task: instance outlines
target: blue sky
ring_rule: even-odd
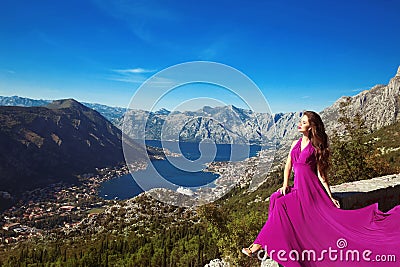
[[[400,2],[396,0],[374,1],[367,0],[351,1],[165,1],[94,0],[90,1],[3,1],[0,10],[0,95],[17,95],[40,99],[74,98],[80,101],[94,102],[115,106],[127,106],[135,91],[148,78],[164,69],[177,64],[192,61],[212,61],[228,65],[241,71],[256,83],[263,93],[274,113],[309,109],[319,111],[330,105],[339,97],[345,95],[354,95],[377,84],[387,83],[395,74],[400,63],[399,35],[400,23]],[[186,86],[188,90],[180,90],[179,96],[172,94],[161,101],[166,108],[172,109],[180,102],[200,96],[220,99],[223,103],[240,105],[228,95],[218,94],[208,86]]]

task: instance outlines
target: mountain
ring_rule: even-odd
[[[292,138],[295,133],[296,123],[300,118],[300,113],[298,112],[271,115],[266,113],[257,113],[252,111],[239,108],[232,105],[211,108],[206,106],[196,111],[175,112],[152,112],[140,110],[128,110],[122,119],[116,121],[117,127],[122,128],[124,125],[124,130],[130,137],[139,139],[143,138],[147,139],[160,140],[162,134],[164,140],[178,140],[192,142],[198,142],[206,138],[210,139],[218,143],[237,143],[266,144],[276,139],[287,138]],[[144,127],[146,127],[146,136],[144,136]]]
[[[241,109],[234,106],[225,106],[212,108],[208,106],[193,112],[167,112],[163,114],[139,110],[129,110],[125,117],[124,131],[134,138],[143,138],[143,128],[146,124],[146,138],[159,140],[164,126],[163,140],[173,140],[198,141],[205,138],[209,138],[218,143],[242,143],[248,140],[252,143],[260,143],[267,142],[275,137],[280,148],[275,155],[277,160],[286,158],[287,152],[290,147],[291,141],[299,137],[297,130],[297,124],[303,112],[292,112],[269,115]],[[341,125],[337,122],[339,115],[340,103],[349,100],[348,113],[352,116],[359,112],[370,132],[374,132],[385,126],[392,125],[400,120],[400,66],[396,74],[387,85],[377,85],[354,96],[344,96],[340,98],[331,106],[324,109],[320,114],[325,124],[328,135],[332,134],[334,129],[339,129]],[[118,127],[122,128],[123,118],[115,122]]]
[[[14,96],[8,97],[0,96],[0,106],[22,106],[26,107],[37,106],[44,106],[50,103],[52,101],[48,100],[38,100],[27,98],[20,97],[18,96]]]
[[[120,118],[121,118],[126,111],[126,108],[118,107],[112,107],[105,105],[94,103],[92,103],[82,102],[82,104],[98,112],[109,121],[113,123]]]
[[[52,102],[52,100],[38,100],[27,98],[17,96],[13,96],[9,97],[0,96],[0,106],[21,106],[26,107],[41,106],[45,106]],[[127,108],[117,107],[112,107],[105,105],[94,103],[90,103],[82,102],[82,104],[92,109],[97,111],[104,117],[111,122],[113,122],[123,116]]]
[[[339,109],[340,103],[344,102],[348,99],[350,103],[348,109],[350,116],[352,116],[359,112],[366,123],[366,127],[372,132],[377,130],[385,126],[391,125],[400,119],[400,65],[396,74],[387,85],[377,85],[368,90],[366,90],[352,97],[343,97],[337,100],[332,106],[328,107],[320,113],[326,124],[327,131],[329,132],[338,127],[337,120],[339,116]]]
[[[206,106],[197,111],[178,112],[178,111],[171,112],[164,108],[154,112],[150,112],[141,110],[129,110],[128,114],[125,118],[129,123],[131,129],[127,130],[131,137],[139,139],[144,137],[138,133],[139,127],[144,125],[145,121],[148,116],[146,139],[160,140],[160,136],[163,124],[167,120],[169,126],[167,136],[169,140],[176,140],[176,133],[180,132],[180,136],[181,140],[193,142],[197,142],[205,138],[209,138],[218,143],[245,143],[249,141],[252,143],[261,143],[266,140],[270,140],[276,134],[276,138],[294,138],[297,121],[300,119],[301,112],[280,113],[272,115],[257,113],[231,106],[218,107],[214,108]],[[123,116],[127,109],[119,107],[112,107],[104,105],[92,103],[81,103],[86,106],[97,111],[116,126],[121,128],[123,123]],[[44,106],[52,102],[49,100],[37,100],[15,96],[9,97],[0,96],[0,106],[24,106],[28,107],[37,106]],[[275,120],[275,127],[271,121]]]
[[[76,182],[74,175],[93,171],[97,168],[116,165],[124,161],[121,140],[121,131],[113,125],[97,112],[72,99],[54,101],[45,107],[27,107],[5,106],[0,107],[0,190],[16,194],[32,188],[60,181]],[[146,150],[132,141],[130,144],[138,161],[145,157]]]
[[[274,114],[258,113],[233,106],[211,107],[206,106],[196,111],[187,111],[183,112],[175,111],[171,112],[165,109],[154,112],[139,110],[128,110],[125,115],[126,109],[96,104],[84,104],[98,111],[116,126],[121,129],[125,120],[124,131],[133,139],[144,139],[161,140],[161,131],[164,140],[179,140],[193,142],[198,142],[207,138],[218,143],[241,143],[264,144],[273,141],[284,143],[288,140],[292,140],[298,137],[297,124],[302,114],[300,111]],[[348,108],[350,116],[359,112],[365,120],[368,128],[372,132],[399,120],[400,100],[400,66],[396,74],[387,85],[377,85],[352,97],[348,96],[341,97],[331,106],[324,109],[320,114],[325,124],[328,134],[332,133],[333,129],[338,129],[339,125],[337,121],[339,114],[340,103],[349,100],[350,104]],[[0,104],[27,105],[38,105],[46,100],[33,100],[15,97],[6,98],[0,96]],[[143,135],[146,126],[146,136]]]

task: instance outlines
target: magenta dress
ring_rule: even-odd
[[[313,266],[330,267],[355,266],[359,267],[374,266],[387,266],[400,267],[400,204],[386,213],[378,210],[378,202],[363,208],[354,210],[343,210],[336,207],[329,198],[317,176],[315,152],[311,142],[301,151],[301,138],[292,149],[291,156],[294,172],[294,185],[289,187],[289,191],[285,196],[276,191],[270,196],[269,216],[267,221],[253,243],[262,245],[272,259],[286,267]]]

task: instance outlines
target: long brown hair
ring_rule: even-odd
[[[327,174],[330,166],[330,152],[327,133],[326,135],[324,124],[320,116],[316,112],[312,111],[306,111],[302,114],[307,116],[310,127],[307,134],[312,144],[315,149],[315,153],[317,162],[317,167],[323,179],[328,182],[328,178]]]

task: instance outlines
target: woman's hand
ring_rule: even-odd
[[[289,187],[287,185],[283,185],[282,187],[277,190],[278,191],[283,195],[286,195],[287,190],[288,192]]]
[[[338,200],[337,200],[332,197],[331,198],[331,199],[334,205],[338,208],[340,208],[340,204]]]

